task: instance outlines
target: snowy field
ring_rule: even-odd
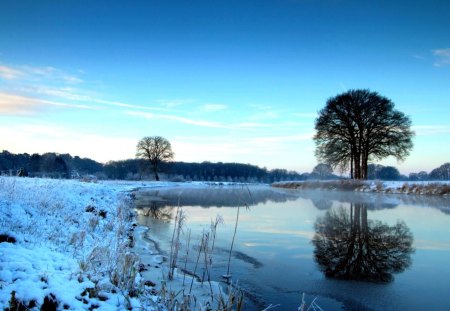
[[[128,186],[111,183],[84,183],[80,181],[0,177],[0,234],[6,242],[0,243],[0,309],[16,307],[39,308],[45,303],[49,308],[53,304],[59,309],[81,310],[86,309],[116,310],[132,307],[139,307],[143,304],[136,298],[135,289],[140,286],[136,266],[139,260],[129,251],[130,241],[128,234],[133,222],[133,215],[129,207],[129,199],[123,190]]]
[[[128,182],[116,181],[84,182],[76,180],[59,180],[31,178],[0,177],[0,310],[41,310],[125,310],[174,310],[173,305],[183,299],[176,295],[182,290],[180,279],[185,281],[186,277],[175,272],[174,280],[169,282],[162,277],[168,270],[150,268],[156,263],[164,269],[163,258],[155,250],[153,245],[144,239],[146,228],[135,226],[135,216],[130,191],[137,188],[176,187],[182,184],[158,182]],[[215,300],[228,298],[216,282],[208,287],[193,280],[192,296],[195,301],[195,310],[202,310],[214,294]],[[191,183],[190,186],[206,187],[208,183]]]

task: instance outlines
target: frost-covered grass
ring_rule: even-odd
[[[173,269],[172,281],[167,278],[169,267],[143,235],[149,228],[135,227],[134,206],[130,190],[138,188],[167,187],[179,187],[181,183],[153,182],[126,182],[116,181],[86,182],[75,180],[61,180],[9,177],[0,176],[0,310],[48,310],[55,309],[64,310],[207,310],[207,303],[219,310],[235,310],[233,297],[240,294],[233,288],[229,288],[230,295],[225,294],[217,282],[210,282],[208,286]],[[190,186],[207,187],[207,183],[191,183]],[[190,289],[187,295],[185,284],[190,284]]]
[[[293,181],[281,182],[273,183],[271,186],[279,188],[298,189],[313,189],[332,190],[336,190],[353,191],[363,186],[365,184],[361,181],[353,180],[329,180],[331,181],[323,180],[313,180],[309,181]]]
[[[305,181],[281,182],[272,184],[273,187],[293,189],[310,189],[335,190],[369,192],[385,193],[431,195],[435,195],[450,196],[450,181],[436,182],[437,181],[417,182],[393,181],[370,181],[348,180],[338,180],[336,181]]]
[[[387,193],[408,194],[427,195],[431,195],[450,196],[450,181],[436,182],[437,181],[421,182],[408,182],[392,181],[388,182],[376,181],[367,184],[358,191],[380,192]]]
[[[130,250],[129,232],[132,226],[133,218],[127,197],[120,189],[107,184],[85,183],[78,181],[0,177],[0,234],[5,242],[0,243],[0,309],[24,307],[40,309],[45,302],[52,301],[61,309],[80,310],[96,309],[103,310],[112,310],[132,308],[139,308],[144,304],[138,297],[145,289],[138,273],[138,259]]]

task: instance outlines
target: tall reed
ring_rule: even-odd
[[[169,280],[173,280],[174,275],[174,271],[177,265],[178,255],[179,250],[180,246],[180,235],[186,219],[186,215],[183,209],[178,205],[175,221],[173,233],[172,237],[169,264]]]

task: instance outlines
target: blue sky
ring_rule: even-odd
[[[134,157],[137,141],[144,136],[164,136],[171,142],[178,161],[216,161],[249,163],[269,168],[284,168],[301,172],[310,171],[317,163],[314,154],[314,120],[328,98],[350,89],[367,88],[392,99],[398,109],[411,117],[416,133],[414,149],[406,161],[399,163],[394,159],[387,159],[380,164],[397,166],[402,173],[428,171],[450,160],[450,1],[356,1],[334,0],[222,1],[21,1],[0,1],[0,150],[31,153],[56,152],[89,157],[103,162]]]

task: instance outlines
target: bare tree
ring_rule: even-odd
[[[174,152],[172,151],[170,142],[166,139],[157,135],[152,137],[144,137],[138,142],[137,147],[136,157],[148,160],[152,168],[156,180],[159,181],[160,179],[158,173],[158,167],[161,162],[173,160],[174,156]]]
[[[315,123],[316,133],[314,137],[316,145],[316,155],[320,161],[330,164],[333,168],[337,167],[343,170],[349,169],[351,177],[357,179],[367,179],[367,168],[369,160],[380,159],[390,156],[403,160],[409,153],[413,146],[412,139],[414,133],[411,129],[411,120],[401,112],[395,110],[393,102],[387,98],[368,90],[351,90],[328,100],[325,107],[320,111]]]
[[[314,167],[311,175],[320,179],[326,179],[332,177],[333,171],[331,165],[323,163],[320,163]]]

